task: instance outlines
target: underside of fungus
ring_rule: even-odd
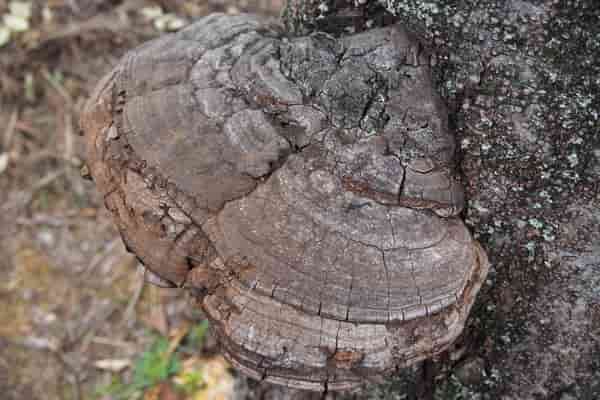
[[[446,108],[431,84],[428,55],[401,26],[395,25],[337,38],[320,32],[304,37],[287,37],[281,29],[249,15],[229,16],[216,14],[204,18],[177,33],[156,39],[128,53],[97,87],[81,118],[86,135],[88,166],[129,250],[136,254],[156,283],[188,288],[209,317],[228,357],[238,369],[257,379],[310,390],[344,390],[442,352],[459,336],[488,267],[485,255],[457,216],[464,204],[462,185],[455,179],[454,138],[448,129]]]

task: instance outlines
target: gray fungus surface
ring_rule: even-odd
[[[447,110],[431,83],[428,55],[402,27],[396,25],[338,38],[321,33],[290,39],[278,28],[249,15],[229,16],[215,14],[204,18],[177,33],[160,38],[131,51],[98,86],[81,117],[88,144],[88,166],[128,248],[138,256],[158,284],[187,287],[210,318],[227,355],[235,366],[252,377],[299,388],[325,391],[351,388],[443,351],[459,334],[488,268],[486,256],[458,216],[464,205],[463,188],[455,176],[453,135],[448,131]]]

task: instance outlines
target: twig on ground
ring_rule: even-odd
[[[74,331],[69,335],[68,342],[63,345],[63,349],[69,349],[74,347],[76,343],[87,337],[89,337],[82,346],[81,352],[84,352],[87,347],[89,341],[94,336],[96,331],[105,321],[111,317],[113,313],[117,310],[117,306],[109,300],[106,300],[99,303],[92,304],[88,311]]]
[[[136,279],[136,286],[133,295],[130,300],[124,313],[122,322],[129,326],[134,322],[135,318],[135,309],[138,303],[144,288],[145,284],[145,278],[143,275],[141,279]]]
[[[69,7],[73,10],[74,14],[77,14],[81,12],[81,9],[76,0],[68,0]]]
[[[74,399],[78,400],[82,398],[81,388],[80,369],[65,357],[64,351],[60,349],[60,346],[51,339],[35,337],[28,337],[23,340],[17,341],[8,341],[8,344],[12,346],[20,346],[29,349],[46,352],[53,356],[63,368],[63,370],[68,372],[72,377],[74,394]]]
[[[27,123],[23,121],[17,120],[15,124],[15,128],[20,131],[29,135],[36,143],[40,143],[43,135],[40,131]]]
[[[79,365],[73,365],[73,363],[69,361],[63,352],[59,351],[52,351],[52,353],[63,367],[63,371],[68,373],[72,378],[71,382],[73,389],[73,396],[75,400],[79,400],[82,398],[81,383],[81,376],[80,378],[81,366]],[[65,379],[68,381],[70,379]]]
[[[42,75],[48,83],[64,100],[63,124],[64,148],[64,159],[71,161],[73,154],[73,116],[74,102],[71,95],[59,81],[51,76],[47,69],[42,69]]]
[[[38,191],[49,185],[66,173],[66,167],[49,173],[34,184],[33,184],[29,190],[25,190],[18,193],[11,199],[4,204],[0,209],[3,212],[14,212],[17,210],[25,208],[29,206],[35,195]]]
[[[125,32],[129,33],[132,29],[132,25],[123,21],[119,18],[115,18],[113,14],[122,15],[139,8],[145,3],[140,0],[127,0],[110,13],[97,15],[83,22],[75,23],[60,30],[48,34],[33,50],[43,48],[50,42],[67,38],[81,35],[87,32],[102,30],[117,33]]]
[[[30,335],[25,337],[20,340],[18,344],[25,348],[37,350],[46,350],[54,352],[57,351],[60,347],[59,341],[55,338],[49,337],[43,337]]]
[[[8,151],[9,148],[12,142],[12,138],[13,138],[17,121],[18,114],[18,110],[15,108],[12,112],[5,130],[3,138],[3,147],[4,151]]]
[[[18,217],[16,221],[17,225],[24,226],[32,226],[45,225],[53,227],[61,227],[67,225],[71,226],[76,224],[76,221],[70,221],[63,218],[50,215],[44,215],[36,214],[32,218]]]
[[[30,218],[24,217],[19,217],[15,220],[17,224],[23,226],[31,226],[46,225],[54,227],[71,226],[79,224],[81,218],[86,219],[95,218],[96,214],[94,209],[79,209],[77,210],[71,210],[63,213],[51,214],[37,213]]]
[[[41,72],[45,80],[49,83],[52,88],[56,90],[61,97],[62,97],[69,109],[73,107],[73,101],[71,96],[65,88],[54,78],[50,74],[47,69],[43,69]]]
[[[62,176],[66,173],[66,168],[63,168],[56,171],[51,172],[42,178],[33,185],[31,191],[32,197],[38,191],[44,188],[52,183],[57,179]]]
[[[81,167],[81,161],[75,157],[68,158],[64,155],[59,154],[52,150],[48,149],[44,149],[26,157],[23,161],[24,163],[30,165],[49,159],[53,159],[62,162],[70,163],[69,164],[74,167]]]
[[[82,272],[85,278],[96,269],[102,262],[106,260],[111,253],[122,243],[120,237],[117,237],[112,240],[106,245],[104,250],[100,253],[95,255],[92,259],[90,263]]]
[[[190,330],[190,326],[189,325],[185,325],[185,326],[178,328],[170,340],[169,347],[166,354],[168,358],[169,357],[173,354],[178,347],[182,340],[186,337]]]
[[[108,371],[116,373],[120,373],[125,369],[131,366],[132,363],[130,359],[124,358],[110,358],[108,359],[100,359],[93,362],[94,367],[104,371]]]
[[[104,337],[99,336],[95,336],[90,339],[92,343],[100,344],[123,349],[127,351],[135,352],[137,346],[133,343],[115,339]]]
[[[64,126],[65,124],[64,131],[64,158],[73,164],[73,156],[74,150],[73,138],[74,134],[73,123],[72,103],[67,113],[65,113],[64,120]]]

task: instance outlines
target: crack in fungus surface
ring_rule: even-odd
[[[448,129],[446,111],[431,82],[427,55],[410,34],[396,25],[338,38],[322,33],[296,38],[284,38],[281,32],[248,15],[210,15],[175,34],[165,36],[128,53],[96,89],[81,119],[87,138],[88,166],[129,250],[160,280],[191,290],[209,317],[235,367],[257,379],[312,390],[330,391],[351,388],[375,376],[384,375],[443,350],[457,337],[488,266],[484,255],[457,216],[464,204],[462,188],[454,174],[454,138]],[[427,349],[420,340],[408,340],[416,330],[426,331]]]

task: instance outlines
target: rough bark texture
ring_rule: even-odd
[[[450,107],[451,123],[459,138],[462,169],[466,184],[466,221],[490,256],[491,272],[467,327],[469,334],[462,356],[443,365],[447,374],[437,382],[436,399],[600,399],[600,246],[600,138],[599,131],[600,83],[600,3],[594,0],[571,1],[519,0],[502,1],[390,0],[384,4],[412,31],[417,32],[438,56],[436,68],[438,86]],[[374,387],[367,397],[371,399],[395,399],[401,397],[391,385]]]
[[[474,298],[487,272],[487,258],[458,217],[464,203],[463,188],[455,176],[454,138],[448,129],[446,108],[431,84],[428,56],[409,33],[396,25],[338,38],[322,33],[289,38],[277,27],[266,25],[250,15],[206,17],[178,33],[153,41],[129,53],[99,85],[81,120],[88,139],[88,166],[130,250],[136,253],[159,284],[183,286],[193,291],[218,332],[226,353],[237,368],[258,379],[305,389],[324,391],[349,389],[445,350],[461,332]]]

